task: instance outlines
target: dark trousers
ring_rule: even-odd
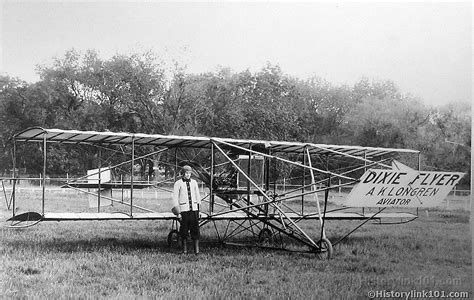
[[[199,212],[197,211],[182,211],[181,214],[182,218],[180,226],[180,234],[183,240],[187,239],[188,233],[189,230],[191,237],[192,240],[197,240],[200,238],[199,221]]]

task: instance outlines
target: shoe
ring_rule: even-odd
[[[195,240],[193,241],[194,249],[194,254],[198,255],[200,251],[199,250],[199,240]]]
[[[187,254],[187,244],[186,240],[183,240],[182,243],[182,251],[183,249],[182,253],[184,254]]]

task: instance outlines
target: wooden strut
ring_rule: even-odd
[[[354,232],[365,224],[371,220],[375,218],[376,214],[377,215],[386,209],[386,207],[383,208],[363,222],[358,226],[356,227],[344,236],[334,243],[332,244],[333,246],[337,245],[337,244],[345,239]]]
[[[16,188],[16,139],[14,139],[13,150],[13,182],[12,197],[13,207],[12,205],[13,217],[15,217],[16,205],[15,207],[16,197],[16,192],[15,194]]]
[[[132,148],[131,158],[130,179],[130,217],[133,217],[133,179],[135,156],[135,139],[133,135],[132,137],[132,144],[131,142]]]
[[[239,208],[232,210],[233,211],[232,212],[241,211],[246,211],[247,214],[254,219],[256,219],[278,231],[278,232],[283,233],[290,236],[300,242],[310,247],[315,247],[312,244],[296,236],[291,235],[283,229],[275,225],[268,221],[268,218],[260,216],[249,211],[248,212],[248,208],[255,208],[259,209],[259,211],[263,213],[265,211],[261,208],[262,204],[259,204],[247,206],[241,206],[235,202],[234,201],[233,205]],[[231,212],[229,211],[219,213],[215,214],[214,214],[210,217],[213,217]],[[205,220],[202,224],[202,225],[208,223]],[[208,221],[213,221],[215,224],[215,219],[212,219]],[[227,232],[228,228],[227,227],[225,235],[227,234]],[[279,221],[278,219],[274,219],[275,221]],[[229,226],[230,224],[230,219],[228,225]]]
[[[70,188],[93,195],[96,195],[98,204],[97,212],[100,213],[101,197],[110,201],[124,204],[130,206],[130,216],[133,217],[133,207],[144,210],[150,212],[155,212],[153,211],[139,206],[133,205],[133,175],[134,161],[163,152],[168,150],[168,148],[161,149],[136,158],[135,157],[135,146],[134,139],[132,139],[132,145],[131,160],[126,161],[115,165],[109,168],[113,169],[126,164],[129,163],[131,164],[130,191],[130,203],[123,202],[123,178],[121,178],[122,188],[122,200],[120,201],[114,199],[110,197],[102,196],[100,193],[102,183],[101,176],[102,171],[101,166],[101,147],[99,147],[98,168],[98,172],[86,175],[74,180],[71,182],[67,182],[66,185]],[[92,176],[93,175],[98,175],[98,186],[99,192],[96,194],[72,187],[70,183]],[[43,210],[43,216],[44,214],[44,208]]]
[[[215,145],[211,144],[211,158],[210,183],[209,187],[210,191],[210,195],[209,211],[211,215],[214,211],[214,202],[215,204],[214,197],[214,190],[213,186],[214,182],[214,171],[215,165],[214,167],[215,162],[214,151],[214,146]]]
[[[169,150],[168,148],[164,148],[157,151],[152,152],[139,157],[136,157],[135,160],[143,159],[144,158]],[[85,179],[93,175],[98,175],[99,173],[100,172],[95,172],[69,181],[69,183],[73,183],[77,181]],[[128,160],[109,167],[110,169],[114,169],[126,164],[131,163],[131,160]]]
[[[46,186],[45,188],[46,182],[46,176],[47,156],[47,143],[46,132],[44,133],[43,142],[43,154],[44,158],[43,163],[43,169],[42,188],[42,213],[41,213],[44,217],[45,211],[45,194]]]
[[[364,158],[363,158],[338,151],[329,149],[324,147],[314,145],[313,147],[326,151],[331,153],[343,155],[343,156],[351,158],[358,160],[361,160],[365,162],[369,162],[372,163],[373,161],[367,159],[366,156],[366,151],[364,151]],[[380,162],[375,162],[379,165],[383,167],[390,168],[390,166],[388,165],[386,165]]]
[[[251,204],[251,205],[239,207],[238,209],[234,209],[225,211],[222,211],[212,214],[212,216],[216,216],[223,215],[228,213],[240,211],[245,210],[247,210],[251,208],[261,208],[259,207],[263,205],[261,204]],[[291,196],[283,198],[271,200],[272,203],[278,203],[282,202],[286,200],[292,199],[296,197],[298,197],[301,195],[294,195],[296,196]],[[344,186],[349,184],[351,183],[346,183],[348,184],[335,185],[330,188],[336,188],[340,186]],[[316,190],[316,192],[323,191],[327,190],[328,188],[326,187],[319,190]],[[306,192],[305,195],[308,194],[313,194],[314,192],[312,191],[310,192]],[[262,213],[265,210],[261,209]]]
[[[2,184],[2,188],[3,192],[7,207],[8,211],[11,207],[11,203],[12,199],[8,200],[8,195],[7,197],[6,189],[4,184],[4,180],[2,178],[1,180]]]
[[[281,196],[295,192],[299,191],[299,190],[308,188],[319,184],[327,181],[327,178],[320,180],[313,183],[296,188],[288,190],[286,192],[279,194]],[[355,168],[345,172],[341,173],[341,175],[345,175],[359,170],[364,169],[371,166],[376,165],[383,161],[389,160],[392,158],[387,158],[379,162],[373,162],[370,164]],[[333,186],[333,188],[341,187],[346,185],[350,185],[359,181],[358,179],[354,179],[354,181],[345,184],[341,184]],[[323,191],[326,189],[325,188],[319,190],[319,191]]]
[[[222,239],[220,240],[223,242],[228,239],[238,235],[239,234],[245,231],[247,231],[251,232],[253,236],[256,236],[255,232],[253,231],[253,227],[258,227],[256,228],[260,229],[256,223],[252,223],[252,219],[248,218],[250,219],[246,219],[242,220],[239,224],[236,220],[229,220],[228,224],[227,225],[226,230]],[[237,224],[237,228],[235,228],[231,233],[227,234],[228,229],[231,222]],[[242,225],[247,221],[250,223],[247,227]],[[262,220],[262,221],[264,224],[268,223]],[[240,230],[238,232],[238,229],[242,229]]]
[[[321,215],[321,210],[317,193],[315,191],[314,195],[316,204],[317,204],[317,209],[319,217],[319,219],[321,227],[321,239],[326,237],[326,235],[324,229],[324,221],[322,216]],[[312,183],[311,187],[314,192],[315,185],[314,172],[312,168],[311,167],[310,171]],[[310,154],[307,148],[306,147],[306,152],[308,163],[309,166],[312,167],[312,163]],[[328,190],[327,188],[325,195],[326,193],[325,200],[325,209],[327,205],[327,194]],[[329,185],[329,181],[328,179],[328,183]]]
[[[101,191],[101,155],[101,148],[99,148],[98,157],[98,194],[97,192],[98,205],[97,212],[100,213],[100,209],[101,195],[100,191]]]
[[[157,213],[157,212],[137,205],[134,205],[131,203],[123,202],[123,199],[119,200],[110,197],[104,196],[102,196],[103,199],[110,200],[110,201],[126,205],[131,207],[133,205],[133,207],[149,212],[153,213]],[[97,194],[92,192],[86,191],[82,189],[66,184],[68,187],[74,190],[76,190],[90,195],[97,196]]]
[[[253,225],[246,227],[242,225],[248,220],[243,220],[240,222],[229,220],[229,224],[228,222],[229,226],[231,222],[237,224],[237,227],[229,233],[227,235],[227,231],[225,232],[225,236],[223,237],[223,241],[224,241],[238,235],[239,234],[243,232],[248,231],[255,235],[253,231],[249,230],[253,227],[251,226]]]
[[[295,165],[301,167],[305,169],[309,169],[311,168],[305,165],[282,158],[262,153],[257,151],[251,150],[229,143],[217,138],[213,138],[215,139],[211,139],[211,142],[218,142],[225,145],[238,149],[245,151],[246,151],[260,155],[265,157],[269,157],[274,158],[280,161]],[[338,177],[342,179],[352,180],[356,180],[356,179],[328,171],[312,167],[311,169],[312,169],[321,173],[327,174],[331,174],[333,176]]]

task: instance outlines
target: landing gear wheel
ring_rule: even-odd
[[[180,239],[179,234],[180,233],[176,230],[171,230],[169,234],[168,235],[167,240],[167,244],[171,249],[171,247],[176,248],[179,246]]]
[[[317,242],[318,246],[321,247],[317,250],[317,254],[318,258],[325,260],[328,260],[332,258],[333,254],[333,248],[331,242],[326,238],[322,238],[321,240]]]
[[[261,244],[265,243],[269,243],[273,241],[273,234],[271,230],[267,228],[263,228],[260,232],[258,236],[258,242]]]

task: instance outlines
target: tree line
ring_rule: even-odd
[[[102,59],[94,49],[81,53],[71,49],[50,64],[38,66],[39,82],[30,83],[5,75],[0,77],[0,137],[1,141],[0,168],[4,173],[12,168],[12,138],[15,133],[32,126],[78,130],[115,131],[257,139],[416,149],[422,152],[422,169],[470,172],[471,120],[471,105],[468,101],[447,104],[441,107],[429,107],[414,96],[402,93],[392,81],[376,81],[363,78],[353,85],[335,85],[317,76],[303,80],[284,73],[278,65],[268,64],[256,72],[245,71],[235,72],[225,66],[213,72],[190,74],[177,62],[171,68],[152,52],[116,55],[109,59]],[[48,168],[54,175],[81,169],[79,161],[61,159],[71,154],[58,150],[50,155],[60,158]],[[32,154],[24,156],[19,165],[37,173],[41,168],[38,158]],[[469,183],[470,177],[466,176],[462,182]]]

